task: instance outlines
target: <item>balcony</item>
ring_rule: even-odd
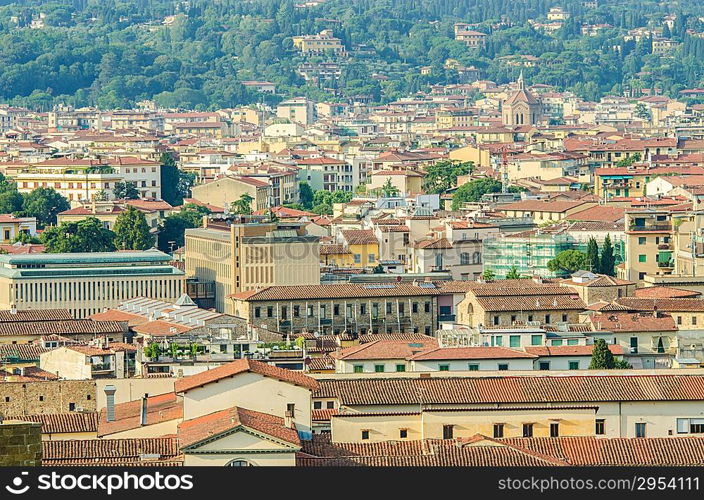
[[[91,370],[93,373],[98,372],[109,372],[113,371],[113,367],[111,363],[110,362],[106,362],[104,363],[96,363],[91,365]]]
[[[627,229],[631,232],[661,232],[665,233],[667,232],[671,232],[672,228],[671,223],[662,223],[658,224],[632,225]]]

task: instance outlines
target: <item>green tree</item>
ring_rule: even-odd
[[[511,268],[506,275],[505,279],[520,279],[521,277],[520,273],[518,271],[516,266],[515,265],[511,267]]]
[[[600,265],[599,251],[598,244],[595,238],[590,237],[587,247],[587,258],[589,265],[589,270],[594,273],[600,273],[601,263]]]
[[[586,254],[578,250],[564,250],[556,255],[554,259],[548,261],[547,266],[550,271],[561,274],[570,274],[578,270],[582,270],[587,268],[589,264]]]
[[[399,191],[397,187],[394,186],[390,177],[388,177],[384,184],[381,188],[381,192],[384,197],[389,197],[397,195]]]
[[[58,226],[48,228],[41,234],[41,240],[45,247],[45,251],[49,253],[107,252],[115,251],[115,233],[105,227],[101,221],[94,217],[88,217],[79,221],[62,223]]]
[[[443,160],[425,168],[425,174],[423,188],[426,193],[433,194],[441,194],[456,186],[458,176],[470,174],[474,167],[473,162],[461,162],[450,160]]]
[[[610,235],[607,235],[604,241],[601,253],[600,266],[600,272],[607,275],[611,276],[615,276],[615,262],[614,249],[611,240]]]
[[[133,182],[127,182],[119,181],[115,183],[113,191],[114,195],[116,199],[140,199],[140,194],[136,187],[136,184]]]
[[[195,183],[196,177],[194,173],[181,171],[177,166],[173,156],[166,152],[161,154],[160,161],[161,165],[160,174],[162,199],[173,206],[182,206],[184,198],[191,198],[191,189]]]
[[[159,226],[158,249],[164,252],[170,252],[175,249],[182,247],[185,242],[185,230],[190,228],[201,227],[202,225],[203,216],[209,214],[210,210],[205,207],[188,203],[183,206],[179,212],[173,213],[166,217]]]
[[[454,192],[452,200],[452,210],[459,210],[464,203],[478,202],[484,194],[501,192],[501,183],[493,178],[488,178],[474,180],[462,185]]]
[[[145,250],[153,247],[155,238],[150,232],[150,228],[146,220],[144,213],[130,205],[127,210],[121,213],[117,218],[114,226],[115,240],[115,246],[120,249],[131,250]]]
[[[38,226],[43,227],[50,225],[56,224],[57,214],[71,208],[68,200],[52,188],[47,188],[39,187],[28,193],[23,194],[22,208],[21,213],[25,216],[37,218]]]
[[[299,185],[299,193],[300,203],[303,210],[310,210],[313,206],[313,202],[314,194],[312,189],[309,183],[305,181],[301,181]]]
[[[496,275],[494,271],[491,269],[488,269],[488,268],[484,270],[482,274],[482,278],[486,281],[490,281],[494,280]]]
[[[611,369],[615,368],[615,360],[604,339],[595,339],[594,346],[592,352],[592,356],[589,369]]]
[[[231,213],[241,215],[251,215],[253,211],[252,207],[253,197],[247,193],[245,193],[240,196],[240,198],[231,203],[230,210]]]

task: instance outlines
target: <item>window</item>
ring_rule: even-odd
[[[550,437],[559,437],[559,423],[557,422],[554,422],[550,423]]]
[[[399,432],[399,438],[401,439],[405,439],[408,437],[408,433],[407,429],[400,429]]]
[[[334,409],[334,401],[328,401],[326,404],[326,408],[329,409]]]
[[[363,373],[363,365],[354,365],[353,368],[353,372],[356,373]]]
[[[254,312],[255,319],[256,318],[260,318],[261,316],[261,309],[259,307],[255,307]]]
[[[273,317],[273,306],[268,306],[267,309],[267,317]]]
[[[534,318],[532,314],[531,314],[529,315],[528,316],[528,320],[529,322],[533,321]]]
[[[551,316],[550,314],[546,314],[545,317],[545,324],[550,324],[551,322]]]
[[[237,467],[253,466],[252,465],[252,464],[245,460],[237,459],[238,460],[233,460],[227,463],[226,466]]]
[[[43,402],[44,400],[44,396],[39,396],[38,398],[40,402]]]
[[[452,425],[443,425],[443,439],[453,439],[453,430],[454,426]]]
[[[691,323],[693,326],[697,325],[697,318],[696,316],[692,316],[691,319]]]
[[[568,315],[566,314],[562,314],[562,322],[567,322],[568,320]]]
[[[368,440],[369,438],[369,430],[362,430],[361,433],[361,439],[364,440]]]
[[[468,366],[468,370],[471,371],[479,371],[479,365],[477,364],[469,364]]]
[[[449,371],[449,365],[447,364],[443,364],[439,365],[439,371]]]
[[[578,345],[578,339],[568,339],[567,341],[567,345],[570,346]]]
[[[339,304],[335,304],[333,307],[333,315],[335,316],[339,316],[340,312],[340,308]]]
[[[636,337],[631,337],[630,340],[630,352],[633,353],[638,353],[638,338]]]
[[[531,423],[527,423],[523,424],[523,437],[533,437],[533,424]]]
[[[513,325],[515,324],[517,320],[517,316],[515,315],[511,315],[511,324]]]
[[[647,260],[647,256],[645,254],[642,254],[638,255],[638,262],[643,263],[645,263]]]
[[[550,370],[550,363],[548,362],[540,362],[539,365],[539,369],[544,371],[549,370]]]
[[[579,370],[579,361],[569,361],[569,370]]]
[[[554,339],[552,340],[551,341],[551,345],[554,346],[561,346],[562,344],[562,339]]]
[[[646,437],[646,423],[636,423],[635,426],[635,437],[638,438],[642,438]]]
[[[314,308],[312,305],[308,305],[307,308],[307,316],[309,317],[313,317],[314,315]]]
[[[677,325],[682,325],[682,316],[677,316]]]
[[[538,334],[539,335],[531,335],[531,345],[536,346],[538,346],[542,344],[542,335]]]
[[[412,313],[418,313],[418,304],[419,303],[416,302],[412,303]]]
[[[75,411],[76,405],[75,403],[71,402],[70,402],[68,406],[69,406],[69,411]]]
[[[498,364],[498,370],[501,371],[508,371],[508,364]]]
[[[397,364],[396,367],[396,372],[405,372],[406,370],[406,366],[403,364]]]
[[[704,433],[704,419],[677,419],[677,434],[685,434],[689,433],[694,434],[700,434]]]
[[[359,254],[354,254],[354,263],[358,264],[361,263],[361,255]]]
[[[364,304],[360,304],[360,314],[362,315],[366,314],[366,304],[362,303]]]
[[[641,245],[645,245],[647,240],[646,237],[639,237],[638,240],[638,244]]]
[[[295,317],[299,317],[300,315],[300,306],[296,305],[294,306],[293,307],[293,316]]]
[[[496,326],[500,325],[500,317],[498,316],[493,316],[492,321],[493,325]]]
[[[314,401],[313,408],[316,409],[322,409],[322,402],[318,401],[316,401],[315,403]]]
[[[375,254],[370,254],[372,253],[368,254],[368,262],[371,263],[375,262]]]
[[[605,435],[605,420],[603,419],[596,419],[595,424],[595,434],[598,435]]]
[[[494,336],[492,337],[493,345],[496,346],[502,346],[503,344],[503,336]]]
[[[382,373],[386,370],[384,370],[384,365],[378,365],[378,364],[374,366],[376,374],[377,373]]]
[[[496,438],[500,438],[504,437],[504,425],[503,423],[493,424],[493,437]]]
[[[430,302],[425,302],[424,307],[424,312],[429,313],[430,311]]]
[[[509,347],[520,347],[520,335],[510,335],[509,338]]]
[[[460,264],[463,265],[468,265],[470,262],[470,257],[469,253],[465,252],[464,252],[460,254]]]

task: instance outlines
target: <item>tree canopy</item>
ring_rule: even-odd
[[[115,251],[115,233],[104,227],[103,222],[94,217],[88,217],[79,221],[71,222],[64,222],[59,225],[46,229],[41,236],[41,240],[45,247],[45,251],[49,253],[100,252],[106,252]]]
[[[454,192],[452,200],[452,210],[459,210],[464,203],[473,202],[478,202],[484,194],[501,192],[502,184],[498,181],[491,178],[484,178],[482,179],[476,179],[462,185]]]
[[[578,250],[564,250],[556,255],[554,259],[548,261],[547,266],[550,271],[562,274],[570,274],[580,270],[585,270],[590,265],[586,254]]]
[[[155,238],[150,232],[150,228],[146,220],[144,213],[130,205],[127,210],[121,213],[117,218],[114,226],[115,240],[115,245],[118,249],[131,250],[145,250],[153,247]]]

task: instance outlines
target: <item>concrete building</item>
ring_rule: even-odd
[[[302,97],[292,99],[281,102],[277,107],[276,112],[277,117],[282,118],[305,125],[310,125],[316,122],[317,116],[315,102]]]
[[[251,291],[260,288],[277,285],[306,284],[316,285],[320,283],[319,238],[305,233],[305,222],[264,222],[262,218],[252,218],[249,222],[242,219],[232,220],[207,220],[202,228],[187,229],[185,250],[186,274],[201,281],[215,283],[215,306],[217,311],[232,314],[231,304],[228,295]]]
[[[184,273],[169,264],[171,257],[156,250],[141,251],[102,253],[75,253],[0,255],[0,308],[7,309],[14,307],[19,310],[34,309],[67,309],[77,318],[85,317],[108,308],[117,307],[121,301],[141,296],[175,302],[184,292],[185,283]]]

